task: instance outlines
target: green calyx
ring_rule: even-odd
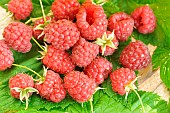
[[[43,77],[38,78],[40,79],[34,80],[38,82],[38,84],[42,84],[45,80],[45,79],[47,72],[48,68],[47,68],[43,65],[44,72],[43,73]]]
[[[112,48],[117,49],[117,48],[114,44],[112,40],[115,38],[114,31],[109,35],[107,37],[107,33],[105,32],[102,36],[101,38],[97,38],[97,40],[93,43],[95,43],[100,46],[101,46],[102,52],[102,54],[103,56],[107,46]]]
[[[20,93],[20,100],[22,103],[24,99],[26,102],[26,104],[25,111],[28,107],[28,103],[29,99],[28,99],[30,95],[30,93],[36,92],[39,93],[37,89],[31,87],[23,88],[25,89],[16,87],[10,89],[14,89],[15,91]]]
[[[134,83],[136,82],[139,77],[136,77],[132,82],[128,84],[125,88],[126,93],[125,100],[127,100],[127,97],[129,93],[131,90],[134,91],[137,96],[138,97],[141,104],[142,109],[142,113],[146,113],[145,110],[142,100],[140,96],[136,90],[137,88]]]

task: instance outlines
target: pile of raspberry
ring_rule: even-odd
[[[90,0],[86,0],[82,5],[76,0],[55,0],[52,5],[51,10],[53,15],[40,18],[33,22],[33,27],[20,22],[14,22],[9,24],[4,30],[3,35],[4,39],[0,41],[0,62],[1,60],[0,69],[1,71],[5,70],[13,65],[14,59],[11,49],[19,52],[26,53],[30,51],[32,47],[30,40],[32,39],[37,42],[40,40],[47,44],[43,45],[46,47],[39,45],[42,50],[41,54],[42,54],[41,60],[43,64],[48,70],[44,70],[44,75],[37,81],[34,83],[32,77],[27,77],[31,75],[19,73],[9,80],[9,85],[12,97],[19,98],[22,100],[27,99],[27,96],[21,99],[19,91],[28,91],[28,96],[32,96],[32,90],[28,90],[30,87],[35,89],[34,91],[39,93],[40,96],[50,101],[59,102],[65,98],[67,93],[75,100],[81,103],[90,100],[98,87],[110,76],[113,91],[117,92],[121,95],[123,95],[127,92],[126,88],[131,82],[135,80],[136,76],[134,72],[135,70],[139,70],[146,67],[151,61],[151,57],[147,46],[142,42],[138,40],[129,44],[129,45],[125,47],[120,56],[119,60],[123,67],[113,71],[113,64],[105,57],[112,55],[118,48],[119,43],[126,41],[131,36],[134,29],[135,28],[141,33],[145,34],[152,33],[156,27],[156,18],[151,8],[147,5],[137,8],[129,15],[124,12],[118,12],[111,15],[108,20],[102,6],[95,4]],[[8,9],[13,13],[15,18],[19,20],[29,17],[32,10],[32,5],[31,0],[21,0],[19,1],[28,5],[27,9],[22,9],[16,6],[16,0],[11,0],[8,5]],[[29,82],[23,86],[22,82]],[[18,9],[17,13],[15,7],[19,8]],[[64,75],[63,79],[60,75]],[[26,90],[18,90],[20,89],[28,89]]]

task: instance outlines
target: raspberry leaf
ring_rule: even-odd
[[[119,8],[117,5],[116,6],[114,2],[109,1],[107,2],[102,6],[105,12],[105,13],[109,19],[110,15],[111,15],[121,10]]]
[[[170,87],[170,69],[169,71],[170,65],[170,47],[165,46],[163,47],[159,46],[161,47],[159,47],[155,50],[152,58],[153,62],[153,66],[155,70],[156,69],[160,67],[160,76],[162,80],[169,89]]]
[[[158,0],[132,0],[135,2],[139,4],[150,4],[156,2]]]

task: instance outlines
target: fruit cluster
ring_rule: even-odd
[[[43,64],[48,70],[44,70],[44,76],[40,76],[36,73],[40,78],[35,84],[33,78],[26,74],[19,73],[11,78],[9,82],[10,91],[12,96],[21,100],[28,100],[28,97],[32,95],[33,92],[37,92],[42,97],[50,101],[59,102],[65,98],[67,92],[75,100],[81,103],[89,100],[95,92],[97,87],[101,84],[110,76],[113,91],[117,92],[122,96],[131,90],[128,88],[133,88],[131,83],[134,83],[136,76],[133,70],[138,70],[146,67],[151,62],[151,58],[147,46],[141,41],[132,42],[126,47],[125,47],[120,56],[120,62],[123,67],[113,71],[113,64],[104,57],[105,56],[112,55],[118,48],[119,42],[127,41],[133,32],[133,28],[135,28],[141,33],[145,34],[153,32],[156,26],[156,19],[152,10],[146,5],[136,9],[129,15],[124,12],[119,12],[112,15],[108,20],[102,6],[95,4],[90,0],[86,0],[82,5],[76,0],[55,0],[52,5],[51,10],[54,14],[46,17],[44,14],[42,18],[34,19],[32,27],[21,22],[14,22],[9,24],[4,30],[3,35],[4,39],[0,41],[0,70],[2,71],[13,66],[25,67],[24,66],[13,64],[14,60],[11,48],[19,52],[25,53],[30,51],[32,47],[30,40],[33,39],[39,46],[42,50],[41,54],[42,54],[41,60]],[[8,6],[8,10],[12,12],[16,20],[25,19],[30,16],[33,7],[31,0],[10,0]],[[45,47],[38,44],[39,39],[45,42]],[[63,81],[59,74],[64,74],[64,79]],[[20,96],[21,91],[24,95]],[[78,71],[76,67],[79,67]]]

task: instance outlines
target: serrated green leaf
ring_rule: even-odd
[[[168,88],[170,88],[170,57],[166,59],[165,60],[165,61],[161,67],[160,68],[160,75],[161,79]]]
[[[170,87],[170,48],[165,46],[164,47],[160,46],[162,47],[159,47],[155,50],[152,58],[153,62],[153,66],[155,70],[156,68],[160,67],[160,75],[161,79],[169,89]]]
[[[106,15],[107,15],[108,18],[113,14],[119,11],[120,11],[119,7],[112,2],[107,2],[102,6],[104,10]]]
[[[149,4],[154,3],[158,0],[132,0],[135,2],[139,4]]]

